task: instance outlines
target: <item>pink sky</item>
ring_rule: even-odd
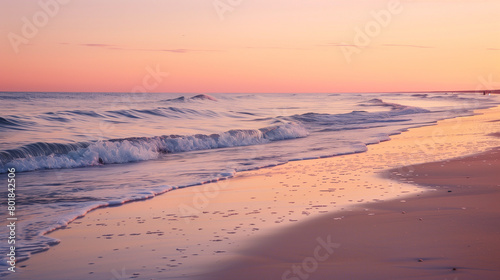
[[[164,0],[43,0],[39,1],[18,0],[0,2],[2,39],[0,45],[0,91],[103,91],[128,92],[140,85],[150,69],[157,68],[170,75],[147,90],[153,92],[190,92],[194,93],[231,92],[259,93],[264,92],[357,92],[455,90],[485,88],[484,81],[492,81],[494,86],[500,87],[500,1],[430,0],[318,0],[314,1],[294,0]],[[38,3],[49,3],[48,10]]]

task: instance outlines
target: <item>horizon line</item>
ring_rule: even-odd
[[[487,89],[483,90],[440,90],[418,91],[382,91],[372,92],[368,91],[352,92],[256,92],[252,93],[246,92],[209,92],[211,93],[203,92],[152,92],[140,93],[143,94],[345,94],[368,93],[483,93],[487,93],[500,94],[500,89]],[[108,93],[129,94],[133,92],[105,91],[16,91],[0,90],[1,93]]]

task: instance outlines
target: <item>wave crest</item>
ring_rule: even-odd
[[[201,150],[264,144],[275,141],[305,137],[310,133],[301,125],[296,123],[285,123],[275,126],[251,130],[231,130],[223,133],[207,135],[201,134],[185,136],[179,135],[148,137],[140,137],[121,139],[115,139],[90,143],[74,143],[70,144],[50,143],[35,143],[15,149],[0,152],[0,172],[5,173],[7,169],[13,167],[19,172],[43,169],[53,169],[70,168],[129,162],[156,159],[162,154],[169,153],[176,153]]]

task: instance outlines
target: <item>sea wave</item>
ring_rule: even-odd
[[[19,119],[19,117],[13,116],[9,116],[7,117],[0,117],[0,131],[5,130],[23,130],[27,128],[29,126],[33,125],[33,122],[31,122]]]
[[[427,112],[429,111],[418,107],[408,106],[396,103],[392,103],[383,101],[383,100],[378,98],[374,98],[367,101],[362,102],[357,105],[361,106],[365,106],[367,107],[371,106],[388,107],[392,110],[398,111],[401,114],[407,114],[420,113]]]
[[[187,102],[197,100],[203,100],[216,101],[218,100],[214,97],[206,94],[201,94],[194,96],[190,97],[182,96],[176,98],[161,100],[163,102]]]
[[[176,107],[168,107],[161,106],[147,109],[127,109],[111,110],[99,112],[91,110],[71,110],[50,112],[46,112],[36,117],[49,121],[68,122],[74,120],[74,117],[87,117],[105,119],[119,119],[123,118],[134,119],[146,119],[152,116],[156,116],[170,118],[174,119],[196,117],[215,117],[219,115],[212,110],[202,109],[196,109]],[[0,125],[4,122],[9,121],[0,119]]]
[[[359,104],[361,106],[379,106],[390,107],[391,111],[375,112],[371,112],[355,110],[348,113],[340,114],[308,113],[292,116],[288,118],[296,121],[325,129],[326,126],[328,131],[346,129],[364,128],[364,126],[356,126],[359,125],[366,125],[376,123],[399,122],[408,120],[408,117],[400,118],[400,116],[404,116],[431,112],[429,110],[417,107],[403,105],[395,103],[387,103],[380,99],[372,99]]]
[[[0,173],[6,173],[8,168],[14,168],[19,172],[47,169],[56,169],[81,167],[149,160],[158,158],[161,154],[186,152],[191,151],[264,144],[270,142],[305,137],[309,134],[306,128],[298,123],[291,122],[259,129],[247,130],[238,129],[210,135],[201,134],[191,135],[168,135],[152,137],[138,137],[101,141],[89,143],[71,143],[67,144],[55,143],[35,143],[23,146],[15,149],[0,151]]]

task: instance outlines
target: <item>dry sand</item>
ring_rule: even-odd
[[[494,274],[499,271],[478,270],[474,268],[491,267],[485,259],[482,266],[465,263],[465,259],[481,259],[472,254],[481,254],[471,250],[462,260],[457,248],[480,248],[493,243],[486,239],[474,237],[479,226],[472,226],[450,214],[449,219],[440,220],[438,214],[459,213],[469,221],[485,226],[482,230],[488,233],[499,228],[491,217],[500,213],[482,202],[478,203],[482,210],[476,210],[473,203],[438,200],[459,197],[471,199],[480,196],[483,190],[473,190],[450,183],[454,190],[450,193],[439,188],[435,191],[415,185],[416,178],[427,177],[415,171],[409,177],[407,165],[436,161],[482,152],[500,145],[500,139],[493,134],[500,132],[500,110],[496,108],[482,111],[482,115],[446,120],[435,126],[417,128],[396,136],[390,141],[370,146],[368,152],[330,158],[288,163],[277,167],[242,173],[232,179],[174,191],[150,200],[132,203],[119,207],[99,209],[74,222],[66,229],[53,232],[49,235],[61,240],[60,244],[19,264],[21,271],[12,279],[193,279],[201,274],[200,279],[281,279],[283,272],[310,256],[318,245],[318,237],[341,245],[324,261],[318,262],[318,268],[306,279],[364,279],[411,278],[444,279],[460,275],[466,279],[468,273],[484,272]],[[390,168],[397,168],[393,175],[404,179],[394,180],[379,175]],[[483,256],[491,256],[492,262],[499,262],[492,254],[483,252]],[[454,242],[443,243],[443,236]]]

